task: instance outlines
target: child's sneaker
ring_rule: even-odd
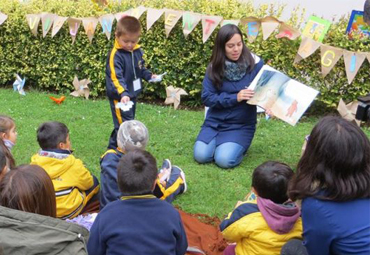
[[[174,165],[173,167],[172,165],[172,170],[173,172],[177,172],[178,171],[182,180],[183,180],[184,184],[184,189],[182,193],[185,193],[187,190],[187,185],[185,177],[185,174],[183,170],[179,167]]]
[[[171,174],[172,169],[172,165],[169,159],[165,159],[162,164],[161,168],[158,175],[161,183],[166,182],[168,182],[169,179]]]

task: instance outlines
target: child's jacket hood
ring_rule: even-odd
[[[287,202],[283,204],[277,204],[268,199],[260,198],[262,197],[257,197],[257,205],[263,217],[266,221],[269,227],[275,232],[279,234],[284,234],[290,232],[293,228],[296,222],[300,216],[300,210],[294,202]]]
[[[32,163],[41,166],[43,166],[45,170],[48,174],[52,180],[55,179],[64,174],[75,164],[76,159],[73,155],[69,155],[68,157],[61,159],[56,159],[51,157],[47,157],[36,154],[31,159]]]

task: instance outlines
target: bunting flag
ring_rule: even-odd
[[[54,37],[59,31],[64,24],[65,22],[68,18],[69,17],[65,17],[57,16],[57,15],[54,17],[54,21],[52,31],[52,37]]]
[[[284,23],[281,23],[279,28],[279,32],[276,36],[276,38],[280,39],[281,38],[287,38],[291,40],[294,40],[298,38],[301,34],[298,30]]]
[[[131,10],[130,16],[132,16],[138,19],[140,19],[140,18],[142,15],[146,10],[147,9],[143,6],[140,6]]]
[[[108,40],[110,40],[111,34],[112,32],[112,28],[115,17],[113,14],[107,14],[99,17],[99,21],[101,25],[102,29],[102,32],[106,34]]]
[[[81,23],[81,19],[75,18],[69,17],[71,18],[68,18],[69,31],[72,38],[72,44],[74,44],[78,31],[79,27]]]
[[[164,10],[162,9],[156,9],[148,8],[147,11],[147,31],[151,28],[156,21],[161,17],[164,12]]]
[[[203,43],[205,43],[208,39],[217,26],[219,25],[223,18],[220,16],[202,16],[202,21],[203,37]]]
[[[40,19],[40,15],[38,14],[27,14],[26,17],[28,23],[32,33],[35,36],[37,36],[38,24],[39,26]]]
[[[2,25],[6,20],[8,16],[5,14],[0,12],[0,25]]]
[[[355,77],[359,69],[364,61],[366,57],[367,56],[363,53],[359,52],[353,52],[344,50],[344,54],[343,52],[344,58],[345,66],[347,77],[348,83],[351,84],[351,83]]]
[[[238,26],[240,22],[240,20],[223,20],[221,24],[221,27],[228,24],[232,24]]]
[[[370,65],[370,53],[365,54],[367,55],[367,58]]]
[[[314,53],[320,46],[321,44],[318,42],[312,39],[307,37],[303,37],[303,38],[300,45],[298,52],[294,61],[295,64],[308,57]]]
[[[333,47],[326,45],[322,45],[320,46],[321,54],[321,66],[322,76],[325,77],[332,69],[341,57],[343,54],[343,50],[339,48]]]
[[[91,18],[82,18],[83,25],[86,35],[87,35],[90,42],[91,44],[94,37],[95,32],[97,24],[98,24],[98,19],[93,17],[89,17]]]
[[[182,17],[183,25],[183,31],[185,38],[191,33],[200,21],[201,19],[201,15],[195,13],[189,12],[184,12]]]
[[[257,37],[259,32],[259,29],[261,25],[261,23],[260,19],[253,17],[246,17],[248,18],[244,18],[241,20],[241,24],[246,27],[246,32],[249,43],[253,43]]]
[[[45,37],[49,31],[52,26],[53,23],[56,16],[55,14],[47,13],[42,13],[41,16],[42,29],[43,33],[43,37]]]
[[[173,10],[165,9],[165,28],[166,36],[168,37],[171,31],[174,27],[178,21],[182,16],[182,12]]]
[[[261,19],[261,24],[263,36],[263,40],[266,40],[275,30],[280,24],[280,21],[277,19],[271,16],[264,17],[266,18]]]
[[[131,16],[132,9],[131,9],[127,10],[127,11],[114,14],[115,18],[116,18],[117,22],[123,17],[127,16]]]

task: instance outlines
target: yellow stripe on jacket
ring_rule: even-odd
[[[70,155],[64,159],[59,159],[41,156],[36,153],[31,159],[31,164],[39,165],[47,172],[51,179],[56,193],[57,215],[58,218],[63,218],[65,217],[72,218],[78,215],[87,202],[85,191],[89,189],[93,186],[93,178],[90,172],[86,169],[81,160],[77,159],[72,155]]]
[[[122,49],[117,40],[115,40],[114,46],[111,52],[110,57],[109,63],[111,72],[111,78],[115,87],[116,87],[118,94],[120,94],[124,92],[125,91],[124,87],[120,84],[118,79],[117,78],[117,77],[114,65],[114,58],[117,52],[117,50]],[[139,49],[141,45],[137,44],[134,48],[133,50]]]

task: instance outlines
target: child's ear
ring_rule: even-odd
[[[6,133],[2,132],[0,133],[1,135],[1,139],[4,139],[2,140],[6,139]]]
[[[66,149],[66,143],[60,142],[58,145],[58,149],[64,149],[62,150]]]

